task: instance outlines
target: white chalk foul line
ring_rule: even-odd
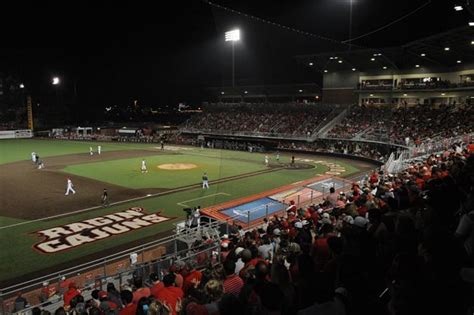
[[[0,230],[37,222],[53,219],[80,213],[90,211],[92,210],[105,209],[101,206],[96,206],[74,211],[69,212],[51,216],[32,220],[17,223],[5,226],[0,226]],[[149,198],[156,197],[163,195],[170,194],[170,193],[183,191],[183,187],[179,188],[173,189],[153,194],[148,194],[144,196],[138,197],[133,198],[115,202],[109,204],[109,208],[111,206],[127,203],[132,201],[141,200]],[[196,189],[198,186],[196,184]]]
[[[179,202],[176,204],[184,207],[188,207],[190,206],[185,203],[189,202],[204,199],[215,196],[222,195],[230,196],[230,194],[221,192],[220,193],[216,193],[208,195],[193,199],[180,202]]]

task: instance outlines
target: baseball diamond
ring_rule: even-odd
[[[150,144],[133,144],[101,143],[102,154],[89,155],[89,144],[78,141],[30,140],[2,141],[0,160],[1,187],[0,202],[2,206],[0,212],[0,244],[5,250],[1,252],[0,282],[7,283],[13,279],[26,278],[30,275],[37,275],[56,266],[64,266],[94,257],[157,235],[169,234],[175,223],[184,219],[182,200],[186,200],[185,205],[191,207],[199,205],[204,208],[310,178],[330,170],[317,158],[305,163],[312,167],[286,168],[284,164],[290,162],[291,156],[281,152],[281,165],[271,164],[267,168],[262,162],[264,154],[180,146],[162,150]],[[96,236],[93,242],[86,238],[81,239],[81,245],[61,245],[59,252],[51,248],[41,251],[35,250],[42,239],[37,232],[105,216],[137,206],[170,218],[157,224],[146,225],[134,231],[112,237]],[[350,176],[374,167],[371,163],[330,158],[347,169],[343,176]],[[45,169],[34,168],[27,152],[41,152],[46,165]],[[70,176],[77,193],[64,196],[65,181]],[[105,208],[101,206],[101,195],[104,187],[108,192],[111,205]],[[202,172],[207,172],[211,188],[204,190],[200,189]],[[149,173],[141,174],[140,168],[141,159],[146,159]],[[16,155],[11,155],[13,148],[19,147]],[[176,167],[180,168],[184,165],[186,169],[177,171]],[[162,165],[172,165],[163,169]]]

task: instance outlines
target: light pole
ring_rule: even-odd
[[[235,42],[239,41],[240,39],[240,31],[239,29],[235,29],[225,33],[225,42],[230,41],[232,44],[232,85],[233,93],[235,93],[235,46]]]
[[[60,81],[59,77],[53,77],[52,80],[52,85],[57,86],[60,84]],[[59,101],[58,90],[56,87],[55,91],[56,95],[56,111],[59,106]]]
[[[350,10],[349,33],[349,51],[351,50],[352,46],[351,42],[352,40],[352,20],[353,4],[353,0],[349,0],[350,2]]]

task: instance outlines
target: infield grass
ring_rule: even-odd
[[[255,194],[314,177],[327,171],[329,167],[316,163],[315,168],[296,170],[280,169],[264,174],[259,174],[210,185],[210,189],[205,190],[198,188],[156,197],[152,197],[122,204],[58,218],[31,222],[0,216],[0,281],[17,277],[29,273],[52,267],[62,263],[74,263],[78,258],[99,252],[145,238],[172,229],[176,223],[184,219],[183,205],[193,207],[199,205],[203,208]],[[218,179],[267,169],[263,162],[265,154],[232,151],[191,148],[186,147],[155,156],[146,156],[149,174],[140,174],[141,158],[123,159],[73,165],[67,166],[63,171],[130,188],[173,188],[201,182],[202,172],[208,172],[210,181]],[[133,232],[105,239],[55,254],[43,254],[34,249],[33,245],[43,240],[35,232],[44,229],[51,228],[124,210],[132,207],[144,207],[149,214],[159,211],[164,215],[175,219],[163,223],[143,228]],[[0,164],[29,159],[33,150],[43,156],[63,155],[88,152],[90,144],[96,149],[98,143],[67,141],[25,140],[1,141],[0,142]],[[103,143],[103,150],[141,150],[145,149],[156,150],[157,144]],[[194,163],[198,168],[182,171],[169,171],[158,169],[157,165],[167,163]],[[335,160],[338,164],[346,169],[344,176],[360,171],[346,160]],[[281,163],[288,163],[291,155],[281,153]],[[276,164],[275,155],[269,153],[270,163]],[[314,160],[333,160],[331,159],[318,157]],[[110,196],[113,203],[114,196]]]

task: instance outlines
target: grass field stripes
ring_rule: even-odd
[[[222,192],[216,193],[208,195],[205,196],[192,199],[176,203],[179,205],[185,207],[189,207],[191,206],[186,203],[190,202],[200,200],[217,196],[222,195],[229,196],[232,194]]]

